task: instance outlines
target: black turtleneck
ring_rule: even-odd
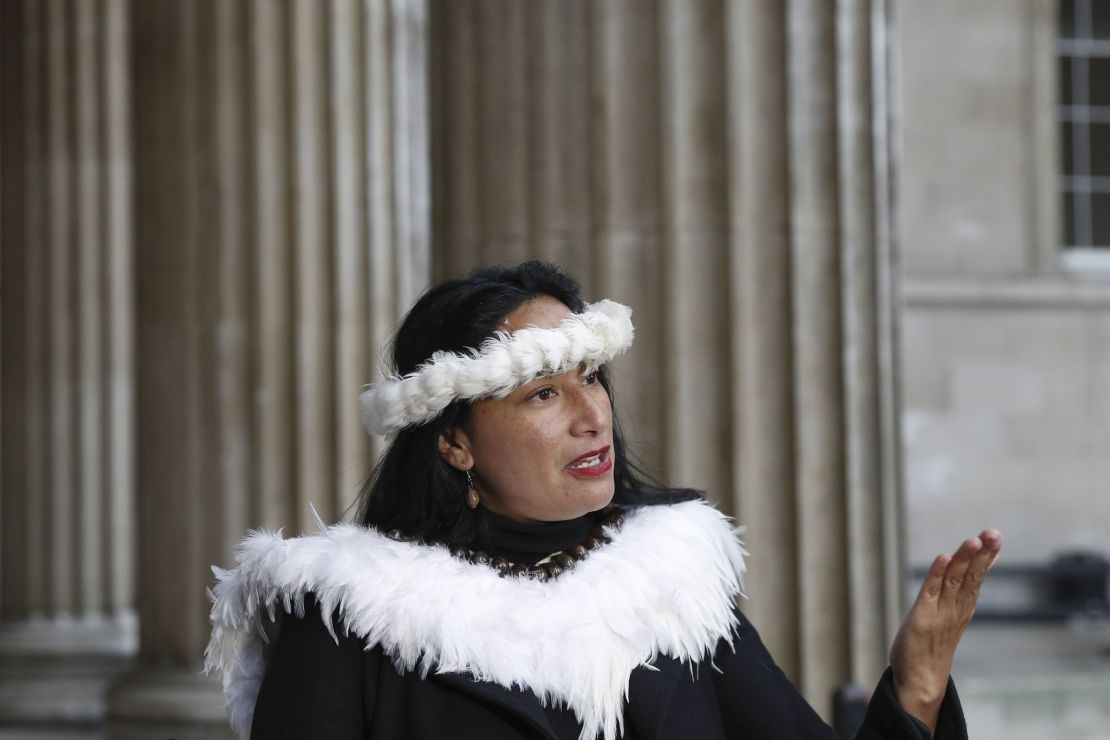
[[[491,555],[504,557],[513,562],[531,566],[555,552],[568,550],[585,541],[595,524],[595,513],[565,521],[529,523],[517,522],[487,510],[486,515],[489,527],[489,550]]]
[[[553,553],[570,549],[586,540],[599,517],[597,512],[566,521],[529,523],[517,522],[487,510],[486,514],[489,530],[489,551],[491,555],[504,557],[515,563],[533,565]],[[571,710],[561,705],[548,704],[543,709],[557,735],[566,740],[577,740],[582,727]]]

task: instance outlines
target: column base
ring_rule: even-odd
[[[228,724],[224,699],[219,681],[213,677],[182,671],[139,669],[124,676],[111,690],[108,697],[108,717],[105,730],[105,740],[148,740],[154,737],[178,740],[234,740],[233,735]]]
[[[137,650],[137,625],[133,613],[114,618],[78,620],[73,619],[33,620],[0,624],[0,740],[11,738],[40,738],[44,740],[70,740],[99,738],[106,714],[105,697],[111,684],[126,670]]]

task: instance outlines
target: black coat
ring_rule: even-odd
[[[341,636],[337,644],[324,626],[317,608],[310,604],[303,619],[285,615],[271,653],[254,714],[251,739],[387,739],[559,740],[578,737],[579,726],[570,712],[544,706],[533,693],[475,681],[461,674],[432,674],[423,679],[415,673],[399,673],[379,646],[365,651],[360,637]],[[750,622],[742,616],[732,647],[722,639],[711,664],[705,661],[693,669],[663,655],[654,662],[655,671],[641,667],[632,672],[624,718],[624,740],[745,738],[836,738],[773,661]],[[926,728],[901,710],[894,694],[889,669],[881,680],[871,700],[859,740],[929,738]],[[967,735],[959,699],[950,681],[934,739],[966,740]]]

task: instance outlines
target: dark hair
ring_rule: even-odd
[[[488,533],[484,507],[470,509],[465,506],[467,487],[465,476],[442,459],[437,446],[441,433],[468,424],[472,406],[470,401],[454,401],[432,421],[398,431],[360,493],[358,520],[399,538],[456,545],[486,545]],[[532,260],[515,266],[479,268],[465,277],[447,281],[425,292],[404,318],[390,347],[396,375],[409,375],[438,351],[465,353],[493,335],[500,322],[517,307],[541,296],[553,297],[578,314],[586,309],[578,283],[556,266]],[[612,506],[675,502],[700,496],[695,490],[666,488],[653,480],[630,458],[613,406],[613,432],[615,493]],[[613,390],[604,366],[599,371],[599,380],[613,401]]]

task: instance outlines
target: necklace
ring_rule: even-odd
[[[583,542],[568,550],[554,552],[532,565],[517,563],[501,556],[491,556],[484,551],[460,546],[451,548],[452,554],[458,559],[475,564],[488,566],[497,571],[500,576],[528,577],[543,582],[550,580],[571,569],[580,561],[588,557],[589,553],[610,542],[611,538],[605,531],[606,527],[619,528],[623,520],[623,512],[618,510],[613,512],[594,528]]]

